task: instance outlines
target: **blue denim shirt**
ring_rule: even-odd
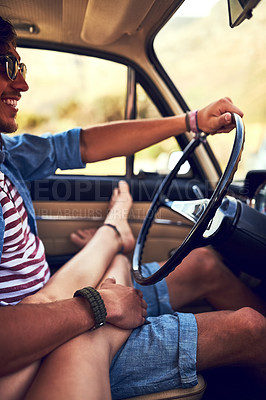
[[[10,180],[16,187],[23,199],[28,215],[29,224],[32,232],[37,235],[37,229],[35,215],[31,197],[25,182],[45,178],[52,174],[54,174],[57,168],[63,169],[82,168],[86,166],[81,160],[79,143],[80,133],[80,128],[76,128],[71,130],[53,135],[49,134],[41,136],[34,136],[29,134],[25,134],[13,137],[2,134],[3,144],[3,151],[5,155],[4,162],[0,164],[0,169]],[[2,254],[5,223],[3,216],[2,208],[0,205],[0,259]]]

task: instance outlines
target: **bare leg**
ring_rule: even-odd
[[[133,203],[132,198],[130,194],[128,184],[124,181],[120,181],[118,188],[114,189],[110,202],[110,210],[106,218],[105,223],[110,224],[117,226],[120,233],[123,239],[122,243],[123,249],[123,253],[126,254],[130,253],[133,249],[135,244],[135,240],[133,236],[132,232],[128,224],[128,219],[129,213]]]
[[[199,298],[204,298],[215,308],[219,310],[237,310],[235,311],[220,311],[198,314],[196,317],[198,328],[197,370],[200,371],[215,367],[233,365],[250,366],[257,379],[257,384],[265,386],[266,354],[265,356],[266,346],[265,335],[266,331],[265,312],[266,308],[265,303],[248,288],[223,264],[215,252],[207,248],[202,248],[193,251],[181,264],[175,271],[166,278],[169,290],[171,303],[173,307],[177,309],[181,306]]]
[[[1,399],[10,400],[24,400],[25,393],[27,393],[31,383],[36,375],[40,363],[36,362],[25,368],[19,371],[7,376],[0,378],[0,387]]]
[[[111,398],[109,375],[109,369],[111,361],[117,351],[130,334],[126,331],[108,325],[96,331],[84,334],[68,342],[55,351],[44,360],[37,376],[26,398],[35,400],[50,399],[48,400],[79,399],[107,400]]]
[[[121,284],[127,286],[133,286],[132,280],[131,277],[131,265],[127,257],[122,254],[117,254],[119,255],[116,255],[112,262],[110,266],[107,270],[102,279],[102,280],[97,287],[98,288],[105,279],[114,277],[116,279],[116,283]]]
[[[127,183],[121,180],[118,188],[115,189],[112,198],[112,206],[105,220],[105,224],[111,224],[116,226],[121,235],[121,237],[109,226],[104,225],[97,230],[95,234],[85,247],[57,272],[39,292],[34,296],[37,301],[46,301],[46,299],[53,301],[72,297],[74,292],[79,288],[90,285],[96,287],[99,282],[102,278],[117,252],[118,253],[122,245],[126,252],[131,251],[134,246],[135,241],[127,220],[130,209],[132,205],[132,200]]]
[[[223,365],[247,365],[264,367],[266,362],[266,345],[265,341],[266,327],[265,318],[256,311],[249,308],[245,308],[235,311],[223,311],[201,314],[196,316],[198,327],[198,343],[197,368],[199,371]],[[59,400],[65,398],[66,393],[70,393],[71,399],[76,397],[84,399],[93,387],[93,393],[97,393],[93,399],[109,399],[110,397],[107,386],[101,387],[103,379],[99,379],[99,375],[95,376],[95,369],[91,369],[92,363],[89,363],[87,356],[79,365],[80,359],[85,354],[89,356],[91,361],[94,361],[94,353],[102,339],[98,337],[99,342],[92,342],[92,347],[90,352],[86,353],[87,347],[83,346],[84,351],[80,352],[80,344],[71,346],[63,354],[63,349],[56,360],[51,359],[51,364],[44,369],[44,375],[40,374],[40,378],[52,383],[48,390],[46,386],[44,394],[51,393],[56,393],[54,398]],[[67,368],[73,363],[75,366],[80,365],[82,371],[88,370],[88,377],[95,378],[96,388],[92,385],[88,386],[88,379],[85,379],[80,372],[80,367],[76,368]],[[99,371],[106,375],[108,372],[102,365],[103,359],[107,364],[106,350],[103,355],[100,351],[99,359],[95,355],[95,364],[100,359]],[[41,394],[35,391],[29,399],[34,398],[43,399],[42,394],[43,386],[37,378],[36,383],[37,389],[41,390]],[[59,369],[63,371],[64,376],[61,375],[60,380],[55,379],[53,373],[55,365]],[[112,358],[112,353],[105,341],[105,347],[99,346],[99,348],[109,349]],[[66,387],[63,382],[67,382]],[[33,389],[36,390],[34,385]]]
[[[73,243],[80,249],[84,247],[92,238],[96,232],[96,229],[83,229],[85,230],[80,229],[75,232],[71,233],[70,238]]]
[[[219,311],[215,312],[198,314],[196,317],[198,328],[198,343],[197,368],[199,371],[214,367],[229,365],[246,365],[265,368],[266,364],[266,322],[265,317],[253,309],[247,307],[236,311]]]
[[[92,399],[94,400],[111,399],[109,376],[109,368],[113,357],[128,337],[131,331],[127,330],[123,330],[107,324],[106,326],[98,330],[84,334],[74,339],[63,345],[42,361],[41,367],[35,380],[26,397],[27,400],[36,399],[40,400],[45,399],[57,400],[69,398],[72,399]],[[117,283],[132,285],[130,274],[130,265],[126,257],[118,254],[107,272],[107,276],[115,276]]]
[[[201,248],[192,251],[174,271],[166,279],[169,291],[170,300],[172,307],[176,310],[180,307],[189,303],[194,300],[204,298],[217,310],[235,310],[246,306],[251,307],[265,315],[266,309],[265,303],[260,299],[247,287],[224,265],[215,252],[207,248]]]
[[[114,189],[109,205],[109,212],[105,222],[106,223],[116,224],[113,222],[118,219],[122,221],[126,221],[126,224],[123,229],[120,224],[120,229],[123,236],[125,235],[123,246],[123,253],[127,254],[132,251],[135,241],[131,232],[128,228],[127,223],[128,216],[132,203],[132,198],[128,189],[128,185],[123,181],[119,181],[119,187]],[[78,231],[71,234],[70,237],[73,242],[81,249],[92,239],[95,234],[97,230],[95,229],[85,229],[83,230],[79,229]],[[117,201],[127,203],[124,208],[122,203],[117,207]],[[121,193],[124,196],[120,196]]]
[[[124,280],[127,284],[131,283],[125,277],[128,273],[128,261],[125,265],[125,256],[115,256],[120,249],[122,244],[128,250],[134,246],[134,239],[127,221],[127,216],[132,204],[132,199],[128,190],[128,185],[124,182],[120,182],[112,197],[112,207],[106,219],[106,223],[110,223],[116,226],[121,234],[121,239],[113,229],[108,226],[104,226],[99,229],[89,243],[71,260],[57,273],[50,280],[44,288],[34,295],[24,299],[23,303],[32,302],[54,301],[71,297],[76,290],[85,286],[95,286],[99,283],[109,267],[112,266],[108,271],[108,276],[115,276],[119,273],[114,270],[114,265],[117,265],[119,270],[121,262],[124,258],[124,267],[120,275],[117,275],[118,283]],[[12,375],[0,379],[0,392],[5,395],[5,400],[20,399],[19,393],[24,393],[39,367],[39,361],[30,366]]]
[[[110,390],[108,382],[109,376],[109,362],[130,334],[130,331],[117,328],[109,325],[94,332],[100,336],[95,336],[93,332],[81,336],[60,347],[56,352],[56,357],[51,353],[40,365],[39,361],[13,374],[6,377],[0,378],[0,392],[2,397],[6,400],[23,400],[39,368],[38,383],[34,387],[33,394],[37,390],[46,394],[49,399],[54,397],[48,395],[45,391],[46,385],[51,377],[51,384],[55,393],[55,398],[60,400],[58,389],[66,388],[68,383],[78,382],[84,380],[84,385],[89,385],[87,392],[93,388],[92,384],[89,378],[93,378],[92,382],[99,382],[95,380],[94,373],[97,374],[97,380],[101,379],[98,386]],[[104,279],[108,277],[114,277],[118,283],[128,286],[132,286],[130,274],[130,264],[128,259],[123,254],[118,254],[106,272]],[[91,396],[85,398],[109,399],[106,394],[106,398],[101,391],[99,397],[93,397],[93,391]],[[103,371],[108,371],[108,376],[103,379],[102,376]],[[63,372],[67,382],[61,385],[61,377],[63,383]],[[54,379],[55,371],[58,371],[58,379]],[[83,373],[82,366],[84,361],[84,371],[88,373]],[[81,358],[77,364],[73,361]],[[76,396],[69,398],[80,398],[77,393]],[[92,333],[92,341],[88,340]],[[106,336],[101,334],[101,332],[106,332]],[[71,364],[74,368],[67,368]],[[70,388],[69,389],[66,393],[71,393]],[[102,379],[107,384],[103,384]],[[82,384],[80,384],[80,389],[82,388]],[[75,390],[75,386],[71,389]],[[67,364],[63,364],[67,361]]]

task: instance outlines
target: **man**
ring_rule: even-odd
[[[100,284],[108,267],[115,269],[126,262],[123,255],[117,255],[122,245],[130,246],[130,234],[126,220],[113,223],[112,214],[83,250],[50,280],[45,260],[40,253],[41,273],[40,287],[27,285],[27,290],[17,295],[25,299],[14,307],[0,307],[2,327],[1,342],[5,355],[2,375],[12,374],[1,379],[0,389],[5,398],[18,398],[22,393],[29,398],[65,398],[66,394],[71,398],[85,398],[92,389],[96,399],[110,398],[109,381],[104,379],[99,381],[99,376],[108,374],[110,362],[119,348],[111,367],[112,397],[118,399],[156,390],[163,390],[178,386],[187,387],[196,384],[196,372],[210,367],[236,363],[265,364],[265,319],[260,313],[250,308],[198,315],[174,313],[150,318],[151,323],[134,330],[130,336],[130,329],[143,323],[146,314],[145,305],[139,292],[114,285],[114,281],[105,281],[99,290],[107,309],[107,321],[118,326],[102,326],[94,332],[82,333],[92,326],[96,318],[83,298],[71,298],[74,292],[88,283],[95,287]],[[120,155],[127,155],[173,135],[180,134],[186,130],[185,114],[160,120],[120,122],[81,130],[74,130],[48,138],[34,138],[26,136],[16,139],[3,136],[4,148],[1,170],[7,182],[7,193],[2,191],[4,206],[5,201],[14,211],[17,226],[24,231],[35,244],[34,253],[43,252],[35,227],[31,201],[23,183],[23,179],[32,179],[52,173],[57,168],[77,168],[85,163]],[[21,64],[15,46],[15,37],[10,25],[1,20],[0,27],[1,71],[0,78],[0,123],[2,132],[8,133],[16,131],[17,102],[23,91],[29,90],[25,80],[25,67]],[[212,133],[219,131],[229,132],[233,127],[230,113],[235,112],[242,116],[242,112],[225,98],[197,112],[199,129]],[[137,300],[139,305],[136,313],[128,319],[123,312],[117,312],[119,301],[115,302],[115,312],[113,316],[111,292],[117,293],[117,298],[124,298],[126,290],[130,290],[132,301]],[[174,288],[178,281],[171,277],[172,283],[162,281],[164,295],[168,284],[170,300],[176,297]],[[144,363],[150,372],[140,371],[142,376],[148,375],[144,382],[139,383],[139,362],[145,353]],[[5,252],[5,233],[9,233],[8,224],[2,223],[3,254],[7,271],[8,261]],[[96,251],[103,236],[106,244],[100,261]],[[99,269],[87,272],[88,258],[91,265],[98,261]],[[36,326],[34,319],[36,313],[42,316],[41,326]],[[47,355],[36,375],[36,361]],[[24,327],[17,341],[17,322]],[[119,195],[128,196],[126,189],[120,185]],[[6,292],[1,304],[8,304],[9,297]],[[67,154],[71,149],[73,163],[69,164]],[[30,332],[30,338],[24,346],[24,339]],[[121,283],[126,284],[127,276],[122,276]],[[19,214],[23,202],[23,215]],[[13,349],[10,356],[6,349]],[[172,311],[169,303],[165,308]],[[120,314],[124,322],[120,325]],[[12,272],[8,278],[12,282]],[[242,339],[246,345],[243,350]],[[253,353],[248,350],[252,345]],[[28,364],[26,369],[18,371]]]

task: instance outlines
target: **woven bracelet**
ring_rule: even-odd
[[[106,324],[106,318],[107,314],[104,302],[101,296],[97,290],[92,287],[86,287],[84,288],[79,290],[75,292],[73,297],[77,297],[80,296],[86,299],[89,303],[91,307],[93,314],[95,322],[95,323],[94,327],[89,330],[94,330]]]

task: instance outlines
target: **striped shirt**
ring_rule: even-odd
[[[0,263],[0,305],[15,305],[25,297],[34,293],[44,286],[50,276],[49,268],[46,261],[44,247],[42,241],[30,231],[27,213],[23,201],[16,188],[4,174],[0,171],[0,202],[2,207],[5,224],[4,241],[2,255]]]

